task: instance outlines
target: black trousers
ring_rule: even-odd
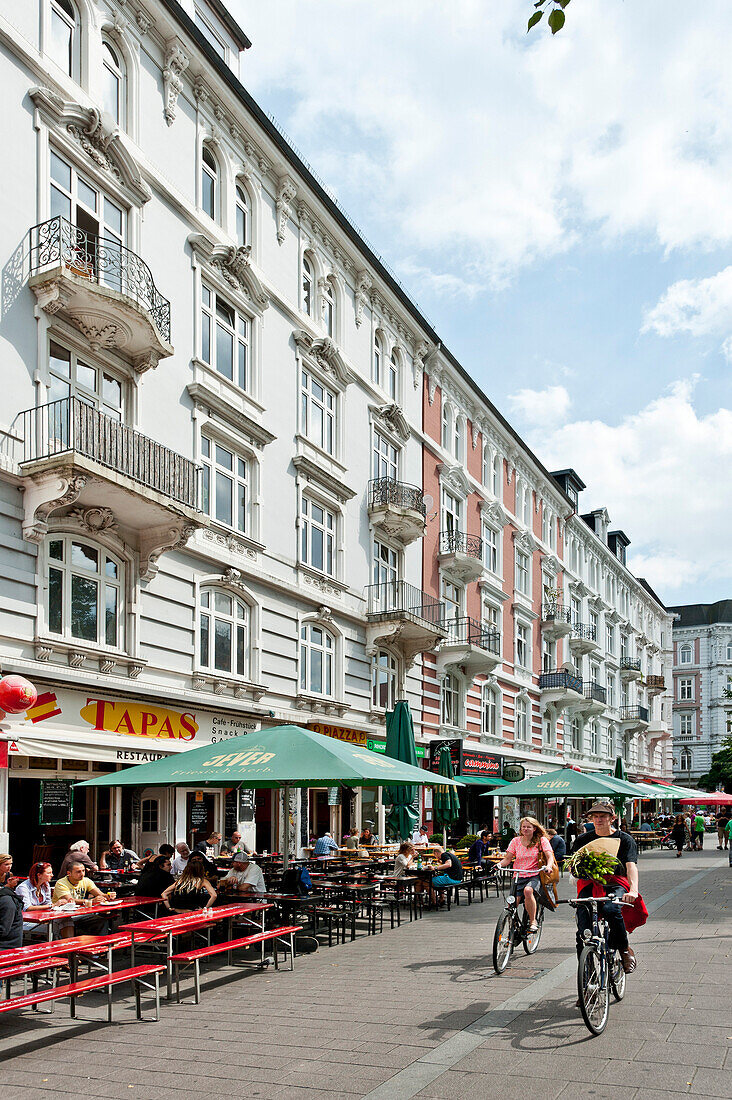
[[[627,932],[622,915],[622,907],[612,902],[605,902],[600,904],[600,911],[606,920],[610,930],[609,942],[611,948],[615,948],[622,952],[627,949],[629,945]],[[592,914],[590,908],[586,906],[579,906],[577,910],[577,931],[576,940],[578,957],[584,945],[583,932],[592,929]],[[617,884],[608,884],[605,894],[621,898],[625,892],[624,888]],[[591,884],[580,890],[579,897],[591,897],[593,889]]]

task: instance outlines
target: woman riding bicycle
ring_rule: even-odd
[[[520,823],[519,835],[511,841],[499,866],[506,867],[512,864],[517,879],[516,892],[517,903],[523,901],[529,921],[529,933],[538,931],[536,891],[541,889],[540,870],[552,871],[555,865],[554,853],[544,828],[537,820],[531,817],[523,817]],[[545,856],[545,864],[540,863],[539,851]]]

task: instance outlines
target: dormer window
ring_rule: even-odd
[[[197,8],[195,14],[195,25],[207,41],[224,61],[227,54],[226,45]]]

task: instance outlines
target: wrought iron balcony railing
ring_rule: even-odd
[[[665,680],[664,676],[658,675],[648,675],[646,682],[646,688],[653,690],[665,690]]]
[[[607,703],[607,692],[605,687],[593,681],[583,681],[583,693],[586,699],[593,700],[603,704]]]
[[[482,623],[468,616],[460,616],[442,621],[448,633],[447,643],[475,645],[496,656],[500,656],[500,633],[493,629],[485,627]]]
[[[444,606],[440,601],[402,580],[396,580],[367,586],[367,614],[377,616],[409,615],[424,620],[436,628],[441,629],[444,616]]]
[[[572,635],[576,638],[585,639],[594,642],[596,641],[597,629],[595,625],[591,624],[586,624],[575,620],[572,623]]]
[[[31,276],[62,263],[81,277],[114,290],[135,300],[150,316],[164,341],[171,343],[170,303],[156,288],[151,272],[145,261],[114,238],[95,234],[80,228],[60,215],[29,229],[29,272]]]
[[[539,687],[541,691],[557,689],[572,690],[581,695],[583,694],[583,682],[581,678],[565,670],[555,670],[541,673],[539,677]]]
[[[649,709],[638,704],[631,706],[624,706],[620,708],[620,721],[641,721],[645,723],[649,721]]]
[[[621,657],[620,662],[620,670],[636,671],[641,672],[641,662],[639,658]]]
[[[572,613],[570,608],[565,606],[560,603],[546,603],[542,605],[542,621],[572,623]]]
[[[70,397],[27,410],[20,414],[23,434],[23,464],[73,451],[124,475],[139,483],[191,508],[198,508],[200,470],[193,462],[76,398]]]
[[[422,516],[426,516],[426,508],[423,491],[419,488],[388,477],[384,477],[370,480],[368,500],[370,507],[390,504],[403,508],[419,512]]]
[[[459,553],[482,560],[483,553],[481,536],[471,535],[455,530],[440,531],[439,541],[440,553],[447,554],[454,554]]]

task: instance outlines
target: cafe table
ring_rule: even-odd
[[[79,906],[74,911],[70,910],[60,911],[56,908],[46,907],[29,908],[23,911],[23,921],[41,926],[46,925],[47,931],[47,939],[52,942],[54,929],[54,924],[65,920],[84,917],[101,916],[109,916],[124,910],[140,910],[140,917],[146,916],[142,911],[143,907],[159,904],[161,900],[160,896],[156,897],[133,896],[97,904],[89,907]],[[154,918],[147,916],[145,922]]]
[[[167,973],[167,1000],[172,999],[172,970],[170,959],[175,952],[173,946],[174,937],[191,932],[209,931],[217,922],[227,921],[227,936],[230,941],[233,936],[233,923],[235,918],[241,918],[242,923],[251,924],[260,931],[264,931],[264,917],[265,911],[272,909],[273,905],[267,901],[217,906],[206,909],[195,910],[188,914],[174,914],[160,918],[123,925],[121,930],[131,935],[131,966],[135,967],[135,942],[148,942],[152,934],[165,939],[167,943],[166,969]],[[259,920],[249,919],[258,914]]]
[[[0,970],[25,964],[29,965],[60,956],[69,956],[71,982],[76,981],[77,955],[92,951],[96,953],[103,951],[107,956],[107,972],[112,973],[112,956],[114,949],[129,944],[129,936],[119,933],[105,936],[84,935],[56,941],[3,950],[0,951]]]

